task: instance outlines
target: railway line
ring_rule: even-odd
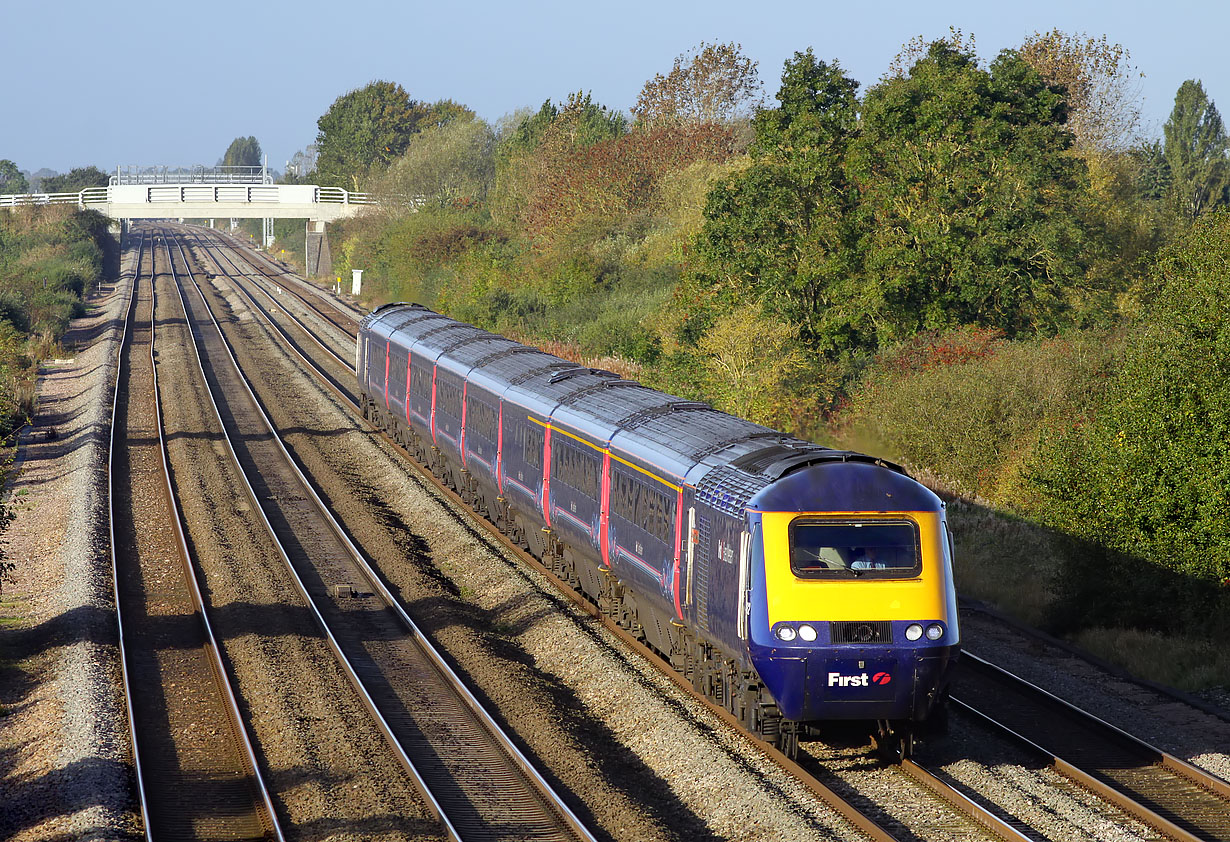
[[[1193,842],[1200,840],[1230,840],[1230,784],[1140,740],[967,651],[962,659],[960,679],[953,692],[953,703],[966,714],[1035,751],[1060,772],[1171,839]]]
[[[298,589],[351,680],[425,797],[453,839],[592,839],[591,834],[501,730],[415,626],[298,469],[244,378],[181,247],[174,272],[220,421],[227,434],[228,448],[242,468],[246,483],[287,566],[294,571]]]
[[[319,314],[324,305],[310,306],[310,296],[295,296],[301,303],[294,308],[282,307],[278,295],[289,286],[245,259],[239,262],[218,245],[197,238],[195,247],[212,262],[220,275],[238,275],[243,279],[232,282],[250,308],[261,311],[263,316],[316,371],[332,370],[330,374],[317,374],[331,381],[331,389],[343,400],[353,405],[353,388],[346,389],[347,372],[353,377],[352,363],[330,347],[334,342],[308,339],[321,331],[321,325],[311,326],[291,311],[303,306]],[[1129,815],[1136,815],[1167,838],[1190,839],[1229,839],[1216,819],[1226,811],[1224,794],[1213,794],[1214,801],[1184,813],[1182,806],[1157,808],[1163,796],[1145,791],[1133,793],[1131,786],[1121,787],[1117,795],[1100,792],[1101,796]],[[988,807],[953,787],[942,773],[937,774],[917,764],[906,763],[901,766],[903,785],[927,792],[949,804],[954,816],[975,816],[957,820],[971,822],[988,838],[1011,839],[1043,839],[1030,825],[1028,816],[1012,816],[1001,808]],[[915,838],[910,831],[886,831],[875,819],[850,818],[870,839]],[[1160,823],[1136,812],[1135,801],[1148,802],[1163,819]],[[520,553],[520,549],[513,547],[498,533],[488,530],[486,538],[502,543],[505,550]],[[521,553],[522,561],[551,578],[554,572],[544,569],[534,558]],[[1206,795],[1217,792],[1219,784],[1215,778],[1210,783],[1192,785]],[[463,501],[429,477],[441,494],[448,496],[458,508]],[[799,769],[800,780],[817,783],[815,770]],[[1052,763],[1061,772],[1077,765],[1064,757]],[[1094,780],[1110,775],[1096,770],[1081,773]],[[327,319],[332,328],[344,336],[349,335],[334,319]],[[998,691],[990,691],[991,702],[988,709],[996,709]],[[577,600],[583,609],[595,613],[585,600]],[[981,716],[962,710],[960,718]],[[1026,720],[1040,716],[1035,712],[1022,714]],[[1173,782],[1162,786],[1165,791],[1176,790]],[[966,686],[967,676],[962,676],[957,690]],[[1072,777],[1087,786],[1084,778],[1073,772]],[[627,637],[618,627],[609,629],[622,637]],[[680,681],[668,672],[668,676],[686,688],[687,682]],[[1140,758],[1132,761],[1138,765],[1150,765]],[[1127,764],[1111,762],[1111,767],[1117,769]],[[639,646],[638,642],[629,637],[628,645]],[[823,798],[842,800],[831,794]]]
[[[152,240],[141,237],[115,392],[108,476],[114,588],[119,622],[125,696],[134,748],[134,766],[146,839],[281,840],[283,835],[227,675],[192,566],[172,488],[162,428],[156,359],[155,280],[159,258]]]

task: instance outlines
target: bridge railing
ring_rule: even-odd
[[[369,193],[347,191],[341,188],[319,187],[316,191],[316,201],[322,203],[332,203],[366,205],[373,205],[377,203],[376,199]]]
[[[7,207],[27,205],[74,204],[81,205],[81,193],[72,193],[9,194],[0,195],[0,207]]]
[[[140,187],[138,192],[141,197],[135,201],[152,204],[237,202],[254,204],[277,203],[283,200],[280,187],[286,186],[294,194],[302,194],[305,188],[297,185],[212,185],[189,184],[185,185],[151,185]],[[119,199],[118,193],[125,192],[123,201],[134,201],[131,197],[132,186],[90,187],[79,192],[65,193],[9,194],[0,195],[0,207],[60,204],[74,204],[82,208],[106,204]],[[348,191],[340,188],[315,187],[310,202],[325,204],[360,205],[373,205],[378,203],[371,194]],[[291,201],[305,201],[300,195],[296,195]]]

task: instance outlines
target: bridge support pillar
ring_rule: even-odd
[[[306,256],[305,260],[306,272],[309,277],[327,276],[332,274],[332,262],[326,232],[326,225],[324,221],[309,219],[306,224]]]

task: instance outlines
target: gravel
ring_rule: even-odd
[[[10,558],[19,564],[0,604],[0,730],[0,839],[139,839],[127,722],[122,698],[107,526],[105,463],[118,348],[131,285],[134,252],[126,251],[120,280],[112,287],[87,299],[90,314],[74,323],[63,345],[77,356],[46,365],[40,373],[35,423],[21,436],[21,465],[9,488],[17,516],[6,536]]]
[[[243,300],[231,293],[225,300],[234,313],[232,334],[243,365],[284,438],[323,496],[382,573],[415,621],[444,649],[477,694],[488,702],[556,786],[574,800],[574,808],[611,839],[801,839],[858,837],[801,785],[763,758],[744,736],[725,727],[650,665],[624,652],[612,636],[470,526],[460,521],[405,463],[367,431],[268,340],[267,330],[248,318]]]

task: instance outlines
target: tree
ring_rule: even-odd
[[[484,198],[494,173],[494,134],[489,126],[478,118],[471,116],[428,128],[414,137],[403,156],[392,164],[374,190],[395,200],[388,207],[425,206],[449,207],[460,203],[467,204],[480,201]]]
[[[490,201],[492,215],[499,223],[511,226],[522,226],[523,216],[535,193],[550,186],[558,177],[566,159],[576,151],[624,135],[627,131],[627,121],[623,114],[593,101],[591,94],[579,91],[569,95],[567,101],[556,105],[547,100],[538,111],[524,120],[502,140],[496,151],[496,182]]]
[[[1224,203],[1224,192],[1228,182],[1227,151],[1230,145],[1222,119],[1213,101],[1208,98],[1199,80],[1187,80],[1179,87],[1170,117],[1163,128],[1165,143],[1164,150],[1171,181],[1171,193],[1179,212],[1189,219],[1194,219],[1208,208]]]
[[[237,137],[232,141],[220,162],[220,166],[229,167],[260,167],[262,163],[262,156],[261,147],[257,139],[253,136],[247,137]]]
[[[297,151],[287,163],[283,181],[287,183],[304,183],[310,175],[314,173],[316,167],[317,149],[316,144],[309,144],[305,149]]]
[[[859,191],[861,282],[840,287],[834,306],[820,315],[820,334],[829,335],[855,320],[874,332],[877,344],[928,329],[943,329],[965,324],[999,328],[1009,336],[1052,330],[1060,323],[1073,291],[1084,283],[1087,264],[1104,244],[1080,223],[1089,194],[1085,161],[1066,153],[1075,141],[1065,124],[1067,113],[1065,99],[1014,51],[1004,50],[986,71],[979,67],[975,56],[939,40],[904,76],[890,77],[870,89],[864,101],[860,135],[851,143],[846,172]]]
[[[42,191],[49,193],[59,193],[76,192],[93,187],[106,187],[109,182],[109,175],[93,166],[75,168],[68,173],[44,179],[42,183]]]
[[[746,170],[716,184],[707,198],[704,225],[697,241],[701,279],[732,300],[761,301],[766,308],[798,325],[803,338],[818,343],[818,318],[833,302],[831,292],[857,273],[853,223],[857,197],[844,173],[846,151],[857,131],[857,82],[845,76],[838,64],[819,61],[810,49],[785,62],[777,108],[761,110],[753,120],[755,138],[749,150],[754,162]],[[819,343],[832,348],[841,341],[834,334]]]
[[[633,113],[638,122],[650,126],[675,122],[699,123],[728,122],[754,108],[762,88],[757,71],[757,63],[743,55],[741,44],[708,44],[702,42],[697,47],[676,57],[673,68],[668,75],[657,74],[643,86]]]
[[[316,172],[321,185],[356,189],[375,170],[382,170],[403,154],[420,124],[431,112],[427,105],[411,99],[400,85],[385,81],[375,81],[364,87],[350,92],[338,98],[318,121]]]
[[[1043,449],[1035,480],[1043,498],[1037,514],[1049,525],[1111,551],[1112,556],[1073,563],[1074,600],[1088,599],[1085,609],[1119,616],[1097,618],[1103,622],[1148,623],[1166,627],[1187,613],[1209,634],[1230,632],[1230,535],[1224,526],[1230,518],[1230,378],[1230,299],[1225,294],[1225,267],[1230,260],[1230,214],[1216,213],[1202,216],[1178,241],[1162,252],[1144,302],[1147,308],[1127,327],[1126,351],[1098,409]],[[1220,626],[1201,595],[1220,591]]]
[[[0,162],[0,194],[18,194],[28,192],[29,187],[26,179],[13,161],[3,158]]]
[[[444,127],[455,121],[462,120],[473,120],[477,116],[473,110],[464,105],[449,99],[442,99],[428,105],[428,114],[420,121],[419,128],[423,130],[434,127]]]
[[[1077,148],[1083,152],[1122,152],[1131,144],[1140,121],[1139,92],[1135,82],[1141,74],[1130,63],[1130,54],[1122,45],[1109,43],[1107,37],[1074,36],[1056,29],[1044,34],[1037,33],[1027,38],[1019,51],[1022,59],[1038,72],[1047,83],[1064,89],[1068,108],[1067,127],[1074,135]]]

